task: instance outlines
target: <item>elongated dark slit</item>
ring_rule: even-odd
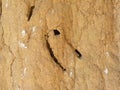
[[[48,40],[46,40],[47,46],[48,49],[51,56],[56,64],[64,71],[66,71],[66,69],[62,66],[54,55],[54,54],[51,48],[49,42],[48,44]]]
[[[30,20],[33,13],[33,8],[34,10],[35,6],[31,6],[28,16],[28,22]]]
[[[77,55],[78,58],[82,57],[82,55],[76,48],[75,51]]]

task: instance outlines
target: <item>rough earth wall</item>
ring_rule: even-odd
[[[2,0],[0,3],[0,50],[0,90],[120,90],[120,0]]]

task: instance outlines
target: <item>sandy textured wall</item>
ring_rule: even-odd
[[[0,24],[0,90],[120,90],[120,28],[120,0],[1,0],[1,6],[2,10],[0,12],[1,17]]]

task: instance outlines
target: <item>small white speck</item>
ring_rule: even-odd
[[[26,32],[25,30],[21,30],[23,31],[21,32],[22,36],[25,36]]]
[[[5,7],[6,5],[6,9],[8,7],[8,3],[6,3]]]
[[[108,74],[108,70],[107,67],[104,71],[105,74]]]
[[[7,0],[5,6],[7,9],[8,5],[8,0]]]
[[[70,78],[73,74],[73,72],[70,72]]]
[[[32,29],[32,32],[35,32],[36,28],[36,27],[35,25]]]
[[[24,68],[24,75],[26,72],[27,68]]]
[[[21,75],[21,79],[23,79],[25,75],[27,68],[24,68],[23,73]]]
[[[109,52],[104,53],[108,56],[109,56]]]
[[[20,42],[19,41],[19,46],[22,48],[27,48],[27,47],[24,43]]]

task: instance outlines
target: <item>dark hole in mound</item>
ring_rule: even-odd
[[[29,21],[33,13],[33,8],[34,10],[35,6],[31,6],[28,17],[28,21]]]
[[[60,33],[58,30],[54,30],[54,34],[57,35],[61,34]]]
[[[82,55],[76,48],[75,51],[77,55],[79,58],[83,56]]]

